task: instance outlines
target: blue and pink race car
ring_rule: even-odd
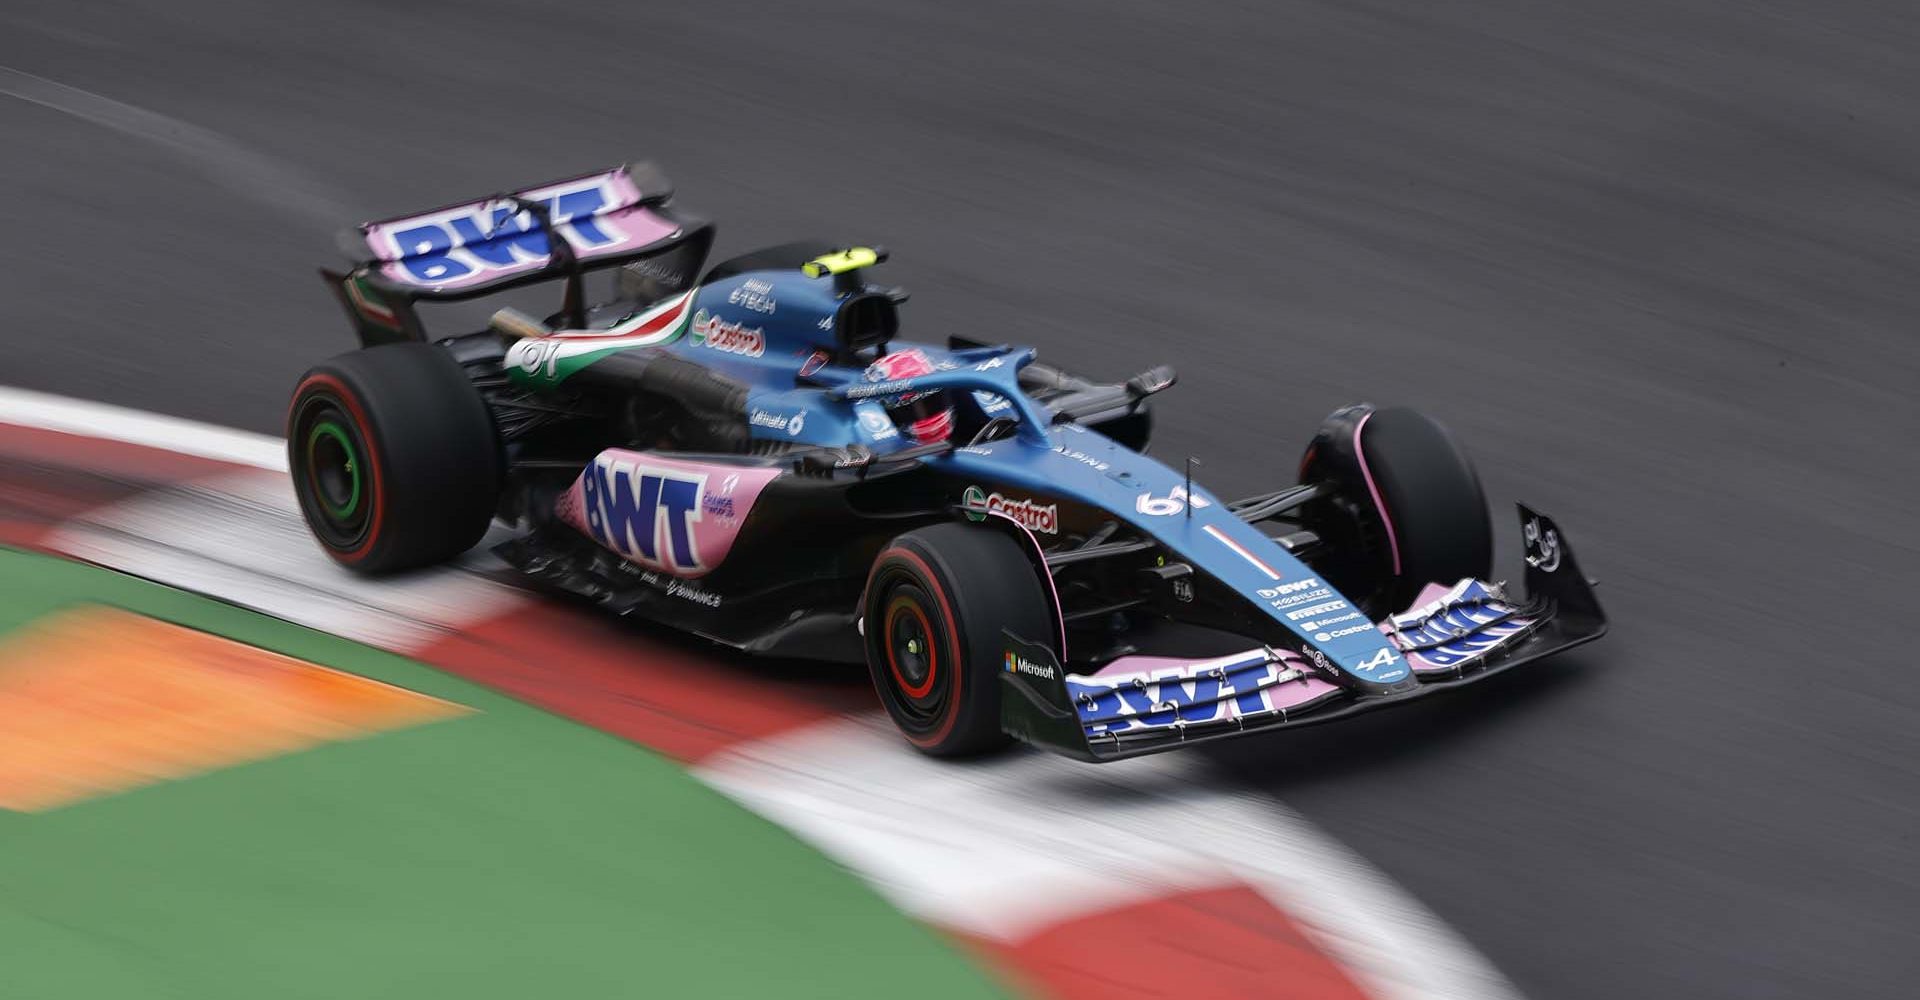
[[[1097,762],[1389,706],[1480,679],[1600,636],[1607,622],[1562,533],[1548,517],[1519,508],[1527,564],[1523,595],[1489,581],[1492,533],[1481,486],[1466,456],[1441,426],[1415,411],[1352,405],[1329,416],[1306,449],[1296,480],[1239,500],[1219,497],[1148,455],[1152,397],[1175,382],[1167,367],[1106,384],[1049,365],[991,335],[927,345],[898,338],[903,291],[868,280],[885,251],[829,241],[779,245],[708,265],[713,226],[673,208],[666,180],[646,167],[626,167],[361,226],[343,235],[351,266],[323,272],[365,346],[314,368],[298,384],[288,415],[288,445],[298,499],[316,540],[339,562],[370,575],[399,572],[457,557],[500,522],[513,533],[496,551],[545,585],[757,655],[864,663],[890,716],[913,745],[936,756],[984,752],[1015,738]],[[480,331],[429,336],[419,306],[503,294],[542,281],[559,284],[559,309],[541,317],[502,307]]]

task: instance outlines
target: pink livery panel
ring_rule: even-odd
[[[697,578],[717,568],[729,554],[749,513],[768,484],[784,473],[781,469],[670,457],[650,452],[611,449],[600,453],[556,504],[557,517],[634,564],[684,578]]]

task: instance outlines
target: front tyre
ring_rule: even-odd
[[[1330,542],[1337,555],[1329,559],[1323,575],[1376,615],[1403,611],[1429,582],[1448,586],[1466,577],[1486,579],[1491,569],[1492,533],[1484,493],[1472,462],[1444,427],[1426,415],[1408,408],[1375,409],[1363,404],[1340,409],[1326,419],[1302,462],[1301,482],[1331,482],[1338,495],[1312,507],[1312,527]]]
[[[1010,741],[1000,727],[1000,689],[997,675],[1005,661],[1005,629],[1029,641],[1049,641],[1055,629],[1036,569],[1014,536],[992,528],[951,523],[931,526],[898,536],[879,554],[870,572],[863,604],[863,629],[869,671],[881,700],[897,727],[919,750],[936,757],[964,756],[998,749]]]
[[[308,371],[296,388],[286,421],[290,471],[301,510],[313,535],[332,558],[357,572],[381,574],[433,564],[456,556],[477,542],[490,524],[501,487],[504,465],[488,406],[456,362],[439,347],[404,342],[349,352]]]

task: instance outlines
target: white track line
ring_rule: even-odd
[[[1014,753],[987,764],[941,764],[913,754],[878,717],[837,719],[731,749],[696,769],[696,775],[856,870],[904,910],[945,926],[1009,941],[1063,919],[1161,894],[1237,882],[1252,886],[1303,928],[1373,996],[1385,1000],[1515,1000],[1519,993],[1490,963],[1432,913],[1361,858],[1273,799],[1221,785],[1193,759],[1169,755],[1109,765],[1085,765],[1037,752]],[[499,611],[505,588],[463,573],[420,574],[390,585],[345,577],[306,543],[282,480],[254,473],[237,475],[219,491],[206,482],[109,507],[57,537],[101,562],[308,624],[406,647],[422,639],[411,630],[452,628]],[[116,407],[0,387],[0,423],[77,433],[279,471],[286,467],[280,440]],[[209,524],[205,507],[191,508],[194,491],[222,493],[229,508]]]
[[[414,653],[474,622],[495,618],[530,602],[524,591],[470,573],[429,571],[373,580],[352,574],[324,555],[308,533],[285,474],[239,469],[228,474],[155,490],[87,513],[61,526],[47,541],[51,548],[84,560],[189,589],[306,626],[397,652]],[[499,564],[478,547],[466,560],[475,565]]]
[[[288,469],[283,439],[95,402],[74,399],[0,385],[0,423],[83,435],[282,472]]]

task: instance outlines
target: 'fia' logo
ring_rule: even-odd
[[[700,504],[706,476],[680,473],[601,456],[583,478],[584,506],[590,532],[596,541],[639,564],[678,573],[703,569],[697,551],[694,525],[702,519]]]

